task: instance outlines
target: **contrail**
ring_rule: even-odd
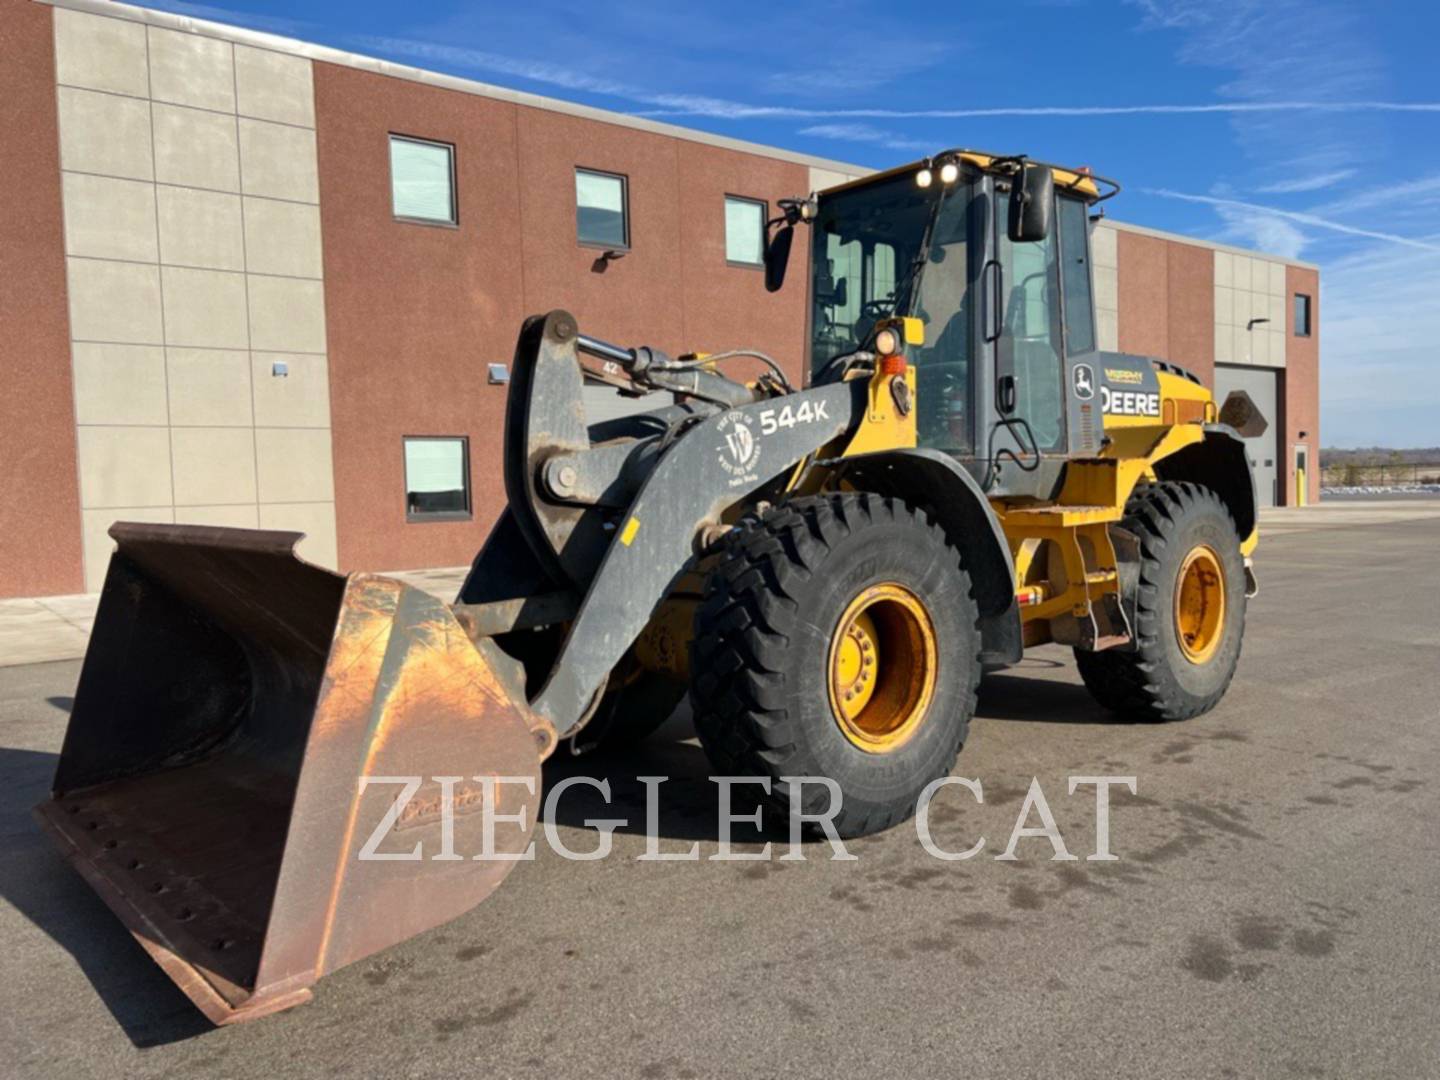
[[[1236,200],[1191,194],[1161,188],[1157,189],[1139,189],[1143,194],[1220,207],[1228,207],[1256,212],[1340,233],[1374,239],[1428,251],[1440,252],[1440,245],[1426,242],[1403,236],[1358,228],[1302,212],[1285,211],[1262,205]]]

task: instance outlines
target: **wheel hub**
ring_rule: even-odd
[[[1213,658],[1223,639],[1226,609],[1226,583],[1221,559],[1212,547],[1202,544],[1195,547],[1186,556],[1177,578],[1174,606],[1175,633],[1182,652],[1191,663],[1202,664]]]
[[[921,600],[908,589],[894,582],[870,586],[850,602],[831,636],[828,685],[832,711],[845,737],[860,749],[873,753],[887,753],[906,743],[920,727],[934,693],[938,659],[933,621]]]

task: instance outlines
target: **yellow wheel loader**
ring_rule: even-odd
[[[1240,652],[1257,518],[1253,482],[1237,430],[1263,423],[1243,395],[1220,411],[1197,378],[1160,360],[1098,351],[1088,240],[1091,208],[1119,187],[1088,172],[966,150],[954,150],[783,206],[767,241],[767,286],[779,288],[795,232],[809,230],[809,384],[796,389],[773,359],[747,350],[682,358],[589,338],[563,310],[527,320],[519,335],[507,408],[503,470],[508,504],[452,605],[379,575],[330,573],[294,557],[295,533],[117,523],[113,555],[50,798],[36,812],[55,842],[169,975],[215,1023],[251,1018],[305,1001],[317,977],[459,915],[490,893],[527,848],[539,804],[541,763],[561,744],[577,750],[643,737],[689,690],[698,734],[719,773],[767,778],[772,811],[790,813],[791,778],[828,776],[840,788],[839,834],[864,835],[906,820],[926,784],[950,771],[965,740],[982,670],[1017,662],[1028,645],[1071,645],[1085,683],[1103,705],[1139,718],[1178,720],[1210,710],[1227,690]],[[655,401],[651,410],[591,425],[581,395],[588,378]],[[720,369],[737,356],[766,366],[750,383],[727,378]]]

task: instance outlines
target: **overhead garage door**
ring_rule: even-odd
[[[1254,473],[1259,504],[1263,506],[1275,505],[1278,497],[1278,435],[1279,431],[1278,394],[1278,371],[1274,369],[1233,365],[1215,365],[1215,398],[1220,405],[1233,390],[1245,390],[1269,424],[1265,431],[1257,437],[1245,439],[1251,466]]]

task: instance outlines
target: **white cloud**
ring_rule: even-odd
[[[1261,215],[1300,225],[1308,225],[1350,236],[1379,240],[1394,244],[1440,253],[1440,244],[1405,236],[1360,228],[1309,213],[1289,211],[1238,200],[1180,192],[1164,188],[1158,189],[1142,189],[1143,193],[1159,197],[1212,206],[1222,211],[1237,211],[1252,215]]]
[[[879,108],[829,108],[814,106],[745,102],[705,95],[657,92],[614,79],[591,76],[571,66],[464,47],[408,38],[363,36],[351,39],[354,46],[424,63],[511,77],[556,87],[613,97],[645,107],[638,115],[732,119],[891,119],[952,119],[1046,117],[1118,117],[1142,115],[1190,115],[1296,113],[1417,112],[1440,113],[1440,102],[1286,100],[1258,102],[1158,103],[1109,106],[1060,105],[909,109]]]
[[[1353,167],[1314,175],[1301,176],[1259,187],[1257,191],[1264,194],[1283,194],[1312,192],[1333,186],[1357,174],[1358,170]]]
[[[861,123],[836,123],[816,125],[800,129],[799,134],[822,138],[878,145],[886,148],[912,151],[933,152],[941,148],[935,142],[905,138],[895,133]]]

